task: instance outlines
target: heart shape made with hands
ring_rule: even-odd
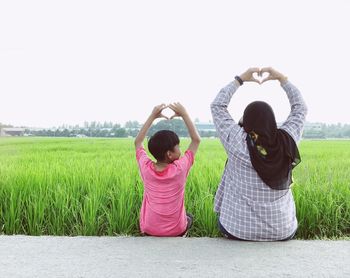
[[[170,120],[174,118],[176,114],[175,113],[172,109],[167,106],[168,107],[166,107],[162,110],[162,114],[166,119]]]
[[[270,73],[266,72],[260,73],[262,72],[254,72],[252,76],[254,76],[252,77],[259,81],[260,84],[262,84],[262,81],[266,78],[270,76]]]

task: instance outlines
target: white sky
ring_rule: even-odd
[[[192,117],[205,121],[211,120],[209,105],[220,89],[232,80],[235,75],[240,74],[251,66],[272,66],[286,75],[301,91],[309,107],[308,121],[318,121],[330,123],[350,123],[349,101],[350,61],[350,1],[344,0],[316,1],[260,1],[193,1],[189,0],[107,1],[0,1],[0,122],[26,126],[49,127],[64,124],[81,124],[85,121],[111,121],[123,124],[128,120],[144,121],[156,104],[179,101],[183,103]],[[242,86],[233,98],[229,108],[234,118],[238,119],[249,102],[258,99],[268,101],[275,110],[277,121],[283,121],[289,113],[288,99],[276,80],[263,85],[249,84]]]

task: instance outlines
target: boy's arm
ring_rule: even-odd
[[[185,123],[189,133],[191,140],[191,142],[187,150],[191,150],[194,155],[197,151],[200,143],[201,138],[195,126],[186,110],[179,102],[172,104],[169,105],[169,108],[173,110],[176,114],[171,117],[171,119],[175,117],[180,116],[182,117]]]
[[[143,142],[148,131],[152,124],[155,119],[163,117],[164,118],[168,119],[167,117],[162,114],[163,108],[164,110],[167,106],[164,104],[160,104],[162,105],[157,105],[153,110],[151,114],[148,118],[144,124],[136,137],[134,142],[135,146],[135,149],[137,149],[141,147],[143,147]]]

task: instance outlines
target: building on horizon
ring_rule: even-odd
[[[5,127],[7,128],[0,128],[0,135],[1,137],[18,136],[24,136],[25,130],[25,128],[11,128]]]
[[[216,132],[216,130],[214,124],[211,122],[195,122],[195,125],[198,131],[211,132]]]

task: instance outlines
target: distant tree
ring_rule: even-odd
[[[92,128],[93,129],[97,127],[97,125],[96,121],[94,121],[90,123],[90,128]]]
[[[138,129],[140,125],[138,121],[128,121],[126,122],[124,127],[127,129]]]
[[[149,136],[160,130],[171,130],[175,132],[178,136],[182,137],[186,137],[188,136],[188,132],[185,123],[183,122],[184,121],[179,119],[176,119],[172,120],[162,120],[157,123],[151,127],[148,133]]]
[[[115,130],[115,137],[126,137],[127,135],[125,128],[119,128]]]
[[[94,121],[92,123],[84,122],[83,127],[76,125],[71,125],[69,126],[65,124],[60,128],[54,128],[42,130],[32,130],[29,128],[25,127],[25,133],[36,136],[67,137],[75,136],[79,134],[83,134],[89,137],[126,137],[130,136],[134,137],[138,134],[140,127],[140,123],[136,121],[128,121],[123,129],[119,123],[106,122],[102,123]],[[350,138],[350,124],[324,124],[316,123],[307,125],[304,130],[303,135],[304,138]],[[177,133],[181,137],[187,137],[188,133],[187,129],[183,121],[179,118],[171,120],[161,120],[152,126],[149,131],[148,136],[152,135],[156,132],[163,129],[171,130]],[[199,130],[200,135],[203,137],[211,137],[216,136],[216,131],[207,131]],[[14,127],[11,125],[0,123],[0,127]]]
[[[343,137],[345,137],[349,138],[350,136],[350,125],[345,125],[343,129]]]
[[[63,137],[69,137],[70,135],[70,133],[68,129],[67,128],[63,130],[61,134]]]
[[[117,129],[121,127],[121,125],[117,123],[115,123],[112,127],[113,129]]]

